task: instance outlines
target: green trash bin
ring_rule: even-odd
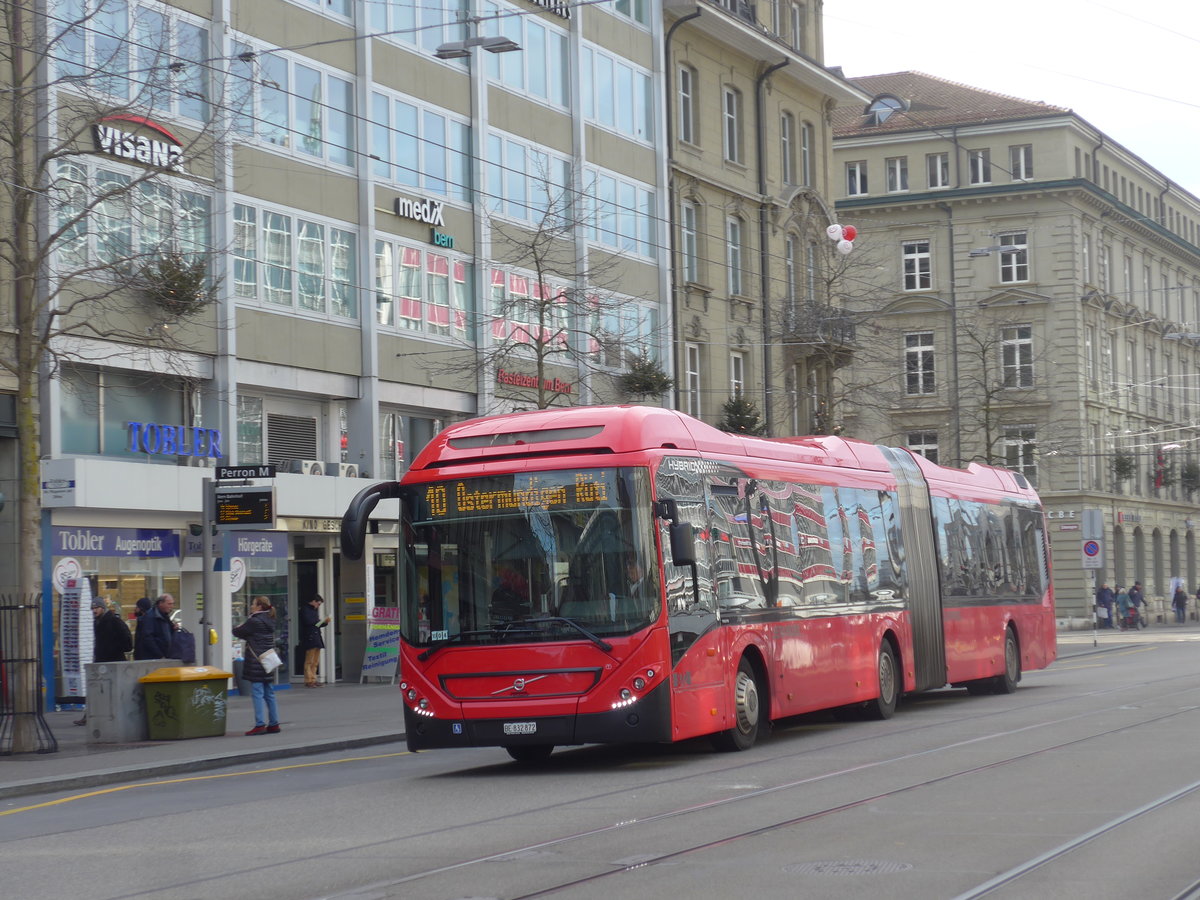
[[[211,666],[160,667],[139,679],[143,686],[148,732],[150,740],[175,740],[224,735],[226,731],[227,681],[233,674]]]

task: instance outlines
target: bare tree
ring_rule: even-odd
[[[476,328],[485,332],[475,346],[464,347],[475,377],[503,372],[507,386],[528,389],[531,405],[538,409],[581,402],[571,376],[580,373],[590,381],[590,402],[617,399],[622,393],[621,372],[654,359],[656,326],[646,305],[618,288],[622,287],[621,255],[592,248],[580,250],[581,202],[569,185],[564,185],[543,171],[531,179],[532,188],[527,220],[518,221],[492,213],[489,218],[493,262],[499,267],[486,276],[486,308],[477,311]],[[461,356],[452,364],[441,362],[428,364],[438,373],[460,371]]]
[[[169,362],[174,351],[206,348],[212,337],[208,194],[194,179],[212,174],[215,144],[206,32],[194,27],[189,33],[173,31],[166,19],[128,22],[124,5],[107,0],[73,0],[55,4],[4,2],[0,20],[6,33],[0,44],[0,204],[10,224],[0,236],[0,267],[6,292],[0,295],[0,373],[16,390],[18,463],[18,559],[14,581],[21,596],[37,596],[41,579],[40,485],[41,429],[39,414],[43,382],[87,348],[89,361],[150,349]],[[193,119],[194,124],[182,138],[152,121],[154,112]],[[28,749],[29,734],[16,734],[15,750]],[[28,650],[36,649],[37,634],[23,634]]]

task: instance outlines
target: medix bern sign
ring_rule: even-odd
[[[396,197],[394,207],[394,212],[397,216],[416,220],[432,226],[445,227],[443,216],[444,202],[430,199],[420,200],[403,197]]]
[[[183,149],[177,138],[165,128],[144,117],[133,115],[115,115],[105,117],[93,126],[93,136],[97,150],[115,157],[132,160],[149,165],[183,172],[182,157]],[[157,140],[122,129],[110,122],[123,122],[154,131],[167,140]]]

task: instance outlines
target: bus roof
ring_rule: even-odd
[[[608,455],[664,450],[737,458],[744,457],[885,472],[891,467],[878,444],[828,435],[776,438],[762,438],[730,434],[676,410],[636,405],[571,407],[480,417],[447,427],[418,454],[409,471],[418,471],[530,457]],[[963,470],[942,466],[912,453],[926,480],[932,484],[971,484],[1008,493],[1034,494],[1026,479],[1008,470],[972,463]]]

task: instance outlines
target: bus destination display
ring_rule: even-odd
[[[614,470],[587,470],[572,472],[555,472],[527,475],[450,481],[424,486],[424,495],[430,519],[467,514],[490,513],[497,514],[514,511],[537,509],[546,510],[569,509],[607,503],[615,494]]]

